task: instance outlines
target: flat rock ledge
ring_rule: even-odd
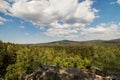
[[[107,71],[104,70],[104,71],[97,68],[91,69],[85,69],[85,70],[73,68],[60,68],[56,66],[52,65],[53,66],[40,66],[39,69],[38,69],[32,73],[30,74],[25,74],[22,76],[22,80],[120,80],[120,73],[118,73]]]

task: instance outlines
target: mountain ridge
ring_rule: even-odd
[[[120,38],[118,39],[104,40],[95,40],[81,41],[77,41],[67,40],[63,40],[50,42],[42,43],[30,44],[28,45],[37,46],[81,46],[88,45],[86,46],[92,45],[90,46],[95,45],[120,45]]]

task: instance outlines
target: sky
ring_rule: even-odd
[[[120,0],[0,0],[0,38],[3,42],[22,43],[41,43],[54,41],[61,40],[70,40],[77,41],[96,40],[107,40],[120,38]]]

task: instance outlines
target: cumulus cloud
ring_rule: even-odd
[[[79,30],[85,26],[84,24],[72,24],[74,25],[70,24],[64,24],[66,23],[62,24],[61,24],[57,22],[53,23],[50,24],[51,27],[44,33],[49,36],[54,36],[52,37],[57,36],[68,37],[69,36],[70,38],[70,34],[72,37],[74,34],[74,37],[76,33],[77,34]]]
[[[67,24],[82,24],[80,23],[84,24],[88,24],[92,22],[97,16],[94,14],[99,10],[97,10],[93,8],[92,7],[93,1],[89,0],[82,1],[81,3],[78,3],[78,0],[67,0],[69,1],[63,0],[29,0],[31,1],[25,0],[16,0],[12,6],[10,10],[11,14],[17,17],[24,19],[33,23],[34,24],[36,24],[41,26],[50,25],[48,24],[53,23],[57,21],[62,20]]]
[[[19,26],[19,28],[24,29],[26,27],[24,26]]]
[[[10,8],[10,4],[4,0],[0,0],[0,12],[7,14],[8,14],[8,12]]]
[[[40,27],[49,26],[47,30],[44,33],[49,36],[64,36],[68,37],[70,35],[74,36],[83,28],[88,25],[92,22],[95,21],[93,20],[99,16],[97,14],[98,10],[92,7],[93,1],[91,0],[85,0],[79,3],[78,4],[78,0],[67,0],[69,1],[63,0],[8,0],[14,3],[13,4],[9,10],[9,11],[11,14],[13,16],[24,19],[25,20],[31,22],[35,25],[39,25]],[[64,23],[62,24],[58,23],[61,21]],[[42,27],[41,29],[43,29]]]
[[[120,4],[120,0],[117,0],[117,3]]]
[[[53,29],[52,29],[52,28],[47,30],[49,32],[45,32],[47,35],[52,36],[67,36],[77,33],[77,31],[73,29],[61,29],[63,28],[59,29],[60,28],[56,29],[53,28]]]
[[[8,20],[0,16],[0,25],[3,25],[4,23],[4,22],[8,21]]]
[[[44,33],[45,34],[48,36],[56,37],[56,36],[68,38],[74,38],[81,39],[79,38],[88,39],[101,39],[116,38],[119,36],[120,32],[118,28],[119,24],[112,23],[110,24],[100,24],[95,27],[86,27],[94,21],[94,19],[98,18],[99,16],[97,15],[98,11],[97,9],[93,8],[93,0],[84,0],[79,3],[78,4],[78,0],[40,0],[9,0],[11,3],[12,1],[11,8],[8,3],[2,0],[0,0],[2,4],[8,6],[5,8],[1,7],[1,4],[0,7],[0,11],[4,13],[7,13],[5,12],[9,11],[10,15],[17,17],[30,22],[36,25],[40,26],[41,29],[43,29],[42,27],[48,26],[47,27]],[[120,3],[120,0],[118,0],[117,3]],[[27,35],[29,35],[29,33],[24,34]]]
[[[85,38],[88,39],[110,39],[119,38],[120,32],[120,30],[119,25],[120,27],[119,23],[112,23],[108,24],[104,23],[102,23],[100,24],[95,27],[86,28],[82,29],[81,35]]]
[[[120,37],[119,34],[120,36],[120,23],[108,23],[110,24],[104,23],[102,23],[98,25],[93,27],[92,26],[90,27],[83,27],[78,29],[76,28],[73,29],[69,28],[70,29],[64,28],[60,28],[62,27],[55,29],[56,28],[51,28],[46,32],[44,33],[50,36],[62,36],[62,38],[74,40],[87,40],[102,39],[107,40],[111,39],[118,38]],[[65,26],[64,24],[63,26]]]

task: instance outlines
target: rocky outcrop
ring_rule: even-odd
[[[87,70],[89,69],[84,70],[73,68],[61,68],[54,66],[40,66],[39,69],[34,72],[30,74],[25,74],[22,76],[22,80],[120,80],[120,74],[118,73],[113,75],[113,73],[109,73],[108,71],[103,71],[99,69],[95,68],[96,69]]]
[[[2,78],[0,78],[0,80],[5,80]]]

